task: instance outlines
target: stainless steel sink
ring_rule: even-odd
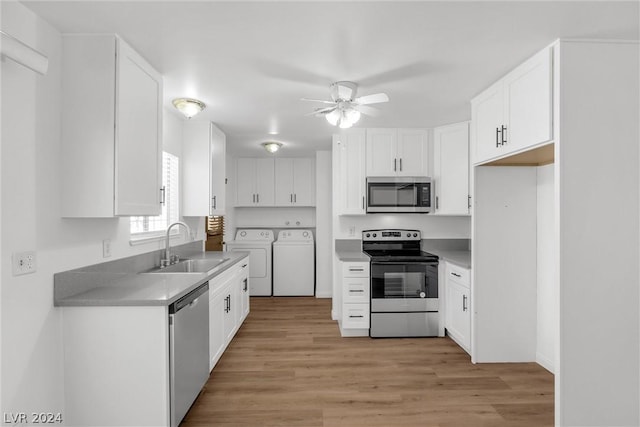
[[[211,272],[229,259],[230,258],[224,258],[222,259],[187,259],[166,267],[158,267],[146,272],[149,273],[157,273],[161,274],[172,273],[200,273]]]

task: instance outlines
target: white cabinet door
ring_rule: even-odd
[[[211,123],[210,134],[210,142],[209,151],[210,159],[209,163],[210,181],[210,189],[208,201],[209,207],[209,215],[213,216],[224,215],[226,211],[226,206],[225,202],[226,198],[226,136],[218,127]]]
[[[472,138],[474,147],[473,156],[473,163],[477,164],[492,158],[498,156],[502,153],[502,136],[504,98],[503,97],[503,87],[500,81],[489,88],[472,101]]]
[[[362,215],[366,213],[365,201],[366,189],[365,164],[365,131],[361,129],[351,129],[333,137],[333,193],[337,202],[337,215]]]
[[[231,280],[225,287],[225,291],[224,291],[226,302],[225,300],[224,321],[223,320],[225,341],[228,344],[232,339],[238,327],[240,305],[238,300],[239,288],[234,280]]]
[[[243,263],[241,269],[239,273],[237,282],[239,285],[239,301],[240,305],[239,314],[239,327],[249,313],[250,309],[249,281],[249,276],[248,257],[247,261]]]
[[[226,298],[227,294],[223,292],[216,293],[212,293],[210,297],[209,318],[209,330],[210,352],[210,370],[212,370],[222,354],[226,346],[225,338],[224,323],[226,312]]]
[[[468,352],[470,351],[470,312],[469,289],[457,283],[448,280],[446,284],[447,291],[446,294],[446,321],[445,326],[450,336],[462,347]]]
[[[275,158],[275,206],[290,206],[294,204],[294,159],[290,158]]]
[[[298,158],[293,160],[293,203],[297,206],[315,206],[315,161],[311,158]]]
[[[62,141],[61,145],[62,173],[62,216],[67,217],[105,217],[143,215],[158,215],[161,211],[160,201],[162,133],[162,77],[139,55],[129,46],[115,35],[74,35],[63,36],[62,65]]]
[[[159,215],[161,211],[160,198],[161,176],[162,126],[162,77],[145,62],[135,51],[121,40],[117,38],[116,107],[115,170],[115,215]]]
[[[428,163],[428,134],[426,130],[422,129],[397,129],[397,147],[396,151],[397,163],[396,175],[401,176],[429,176]]]
[[[545,49],[528,60],[506,76],[504,80],[505,123],[507,123],[506,148],[509,152],[552,140],[552,49]]]
[[[236,162],[236,206],[254,206],[256,202],[256,195],[255,186],[256,176],[255,159],[249,158],[238,158]]]
[[[273,206],[275,203],[274,172],[274,160],[269,158],[267,159],[255,159],[255,172],[256,180],[255,184],[256,192],[256,206]]]
[[[396,153],[396,147],[397,133],[396,129],[390,128],[372,128],[366,130],[366,176],[396,176],[398,169],[399,160]]]
[[[183,202],[182,211],[184,216],[201,216],[224,215],[225,203],[226,140],[224,135],[214,124],[207,121],[195,121],[189,120],[184,123],[183,128],[182,170],[183,186]]]
[[[435,202],[437,214],[464,215],[469,214],[469,126],[468,122],[464,122],[434,129],[434,170],[433,179],[436,197]]]

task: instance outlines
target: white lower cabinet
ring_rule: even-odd
[[[210,306],[209,315],[210,361],[209,370],[213,369],[249,312],[248,278],[249,264],[249,258],[246,257],[233,267],[210,281],[209,302]]]
[[[341,336],[366,336],[369,334],[370,318],[370,267],[369,262],[356,261],[358,262],[341,262],[342,280],[342,315],[340,321]]]
[[[448,335],[469,354],[471,351],[471,320],[470,297],[470,270],[457,266],[446,261],[445,266],[445,327]]]

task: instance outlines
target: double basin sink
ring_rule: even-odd
[[[205,273],[212,274],[227,261],[231,258],[213,258],[211,259],[183,259],[174,264],[164,267],[156,267],[144,273],[158,274],[177,273],[193,273],[200,274]]]

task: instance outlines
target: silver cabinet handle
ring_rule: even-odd
[[[496,128],[496,148],[499,147],[499,136],[500,130],[497,126]]]
[[[472,196],[468,195],[468,209],[471,209],[471,197]]]
[[[506,138],[506,134],[507,127],[503,125],[501,127],[501,146],[504,146],[507,142]]]
[[[400,158],[399,161],[399,169],[401,172],[403,168],[402,165],[402,158]]]
[[[365,316],[361,315],[349,315],[350,318],[362,318]]]
[[[451,272],[452,275],[459,278],[461,277],[461,275],[454,272]]]
[[[394,173],[397,169],[397,160],[398,159],[394,158]]]
[[[467,311],[467,304],[466,306],[467,296],[465,295],[463,295],[463,312]]]
[[[362,208],[364,211],[365,207],[365,198],[363,195],[362,200]]]
[[[259,202],[259,192],[256,196],[256,200],[258,204]]]
[[[252,197],[252,203],[255,203],[255,194],[253,194]]]
[[[293,196],[294,196],[294,203],[297,203],[297,195],[295,192]]]
[[[293,194],[290,194],[290,203],[293,203]]]
[[[212,206],[214,210],[217,208],[217,203],[216,196],[213,196],[212,199]]]
[[[245,291],[245,293],[248,289],[248,279],[246,278],[243,280],[244,284],[243,291]]]
[[[350,266],[349,271],[355,271],[353,272],[357,271],[361,272],[365,270],[362,268],[357,268],[351,267]]]
[[[439,196],[436,196],[435,205],[436,203],[436,210],[440,209],[439,208]]]
[[[240,267],[242,268],[246,268],[247,266],[247,264],[244,264]]]
[[[349,290],[350,293],[362,293],[365,291],[361,289],[356,289],[354,290]]]
[[[166,201],[166,187],[164,186],[163,185],[160,189],[160,196],[161,194],[160,203],[161,205],[165,205]]]

